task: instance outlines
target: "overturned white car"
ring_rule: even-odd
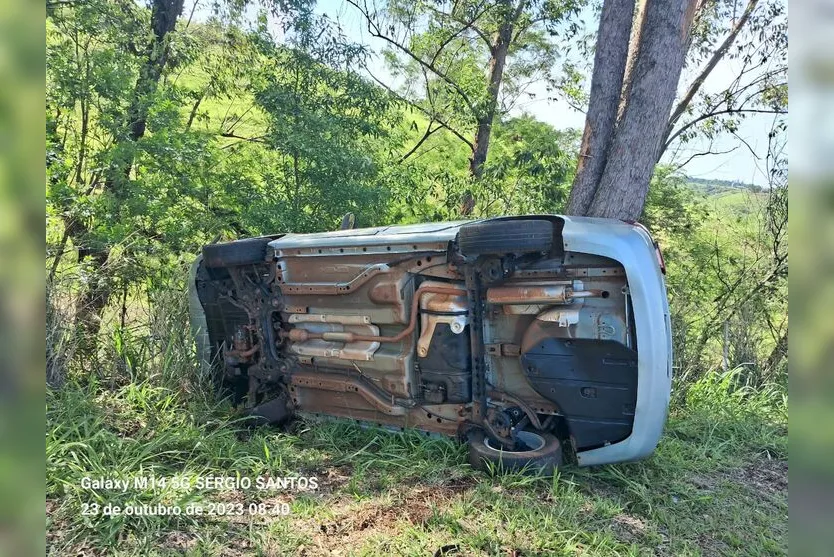
[[[671,381],[671,335],[662,259],[655,243],[642,226],[614,220],[538,215],[472,221],[342,230],[324,233],[279,235],[205,246],[192,271],[192,321],[203,363],[220,387],[261,421],[281,422],[296,413],[332,416],[392,428],[412,428],[461,438],[470,444],[470,462],[476,467],[490,461],[512,469],[523,467],[551,471],[565,460],[590,465],[638,459],[649,455],[657,444],[666,419]]]

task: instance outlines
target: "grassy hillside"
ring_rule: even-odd
[[[687,177],[687,183],[695,191],[708,195],[719,194],[729,192],[736,192],[740,190],[750,191],[756,193],[761,192],[763,188],[754,184],[738,181],[709,178],[699,178]]]

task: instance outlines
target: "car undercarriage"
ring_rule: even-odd
[[[265,237],[205,246],[192,274],[192,319],[202,360],[220,390],[262,422],[279,423],[294,414],[329,416],[392,429],[410,428],[469,440],[473,465],[489,461],[551,469],[585,451],[619,443],[632,435],[638,399],[638,343],[630,285],[624,265],[615,258],[573,250],[564,233],[565,217],[537,216]]]

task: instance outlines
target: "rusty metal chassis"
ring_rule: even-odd
[[[286,389],[294,410],[309,414],[333,416],[394,428],[412,428],[448,435],[459,435],[469,426],[487,423],[488,406],[514,406],[521,401],[536,414],[559,415],[559,409],[530,388],[521,374],[509,374],[494,383],[501,389],[488,389],[487,366],[499,367],[502,359],[519,357],[516,343],[484,343],[483,324],[486,315],[495,313],[512,290],[497,288],[485,297],[482,272],[478,266],[453,255],[447,243],[338,248],[312,248],[281,251],[262,265],[228,268],[239,298],[228,293],[229,300],[245,309],[251,320],[247,327],[258,338],[226,348],[225,355],[248,365],[250,407],[276,389]],[[469,306],[470,352],[473,377],[472,400],[466,403],[429,404],[421,400],[419,383],[414,372],[414,349],[419,333],[415,325],[418,308],[414,284],[418,277],[465,285]],[[381,329],[395,329],[400,334],[384,337],[396,345],[386,347],[376,360],[384,358],[387,366],[312,357],[294,354],[289,349],[292,344],[288,326],[292,316],[328,313],[347,315],[361,314],[368,307]],[[511,279],[536,286],[543,281],[570,283],[573,279],[593,277],[601,272],[614,279],[623,269],[576,265],[572,267],[560,266],[550,270],[516,270]],[[335,277],[332,283],[314,282],[309,279],[322,275]],[[523,292],[535,304],[534,292]]]

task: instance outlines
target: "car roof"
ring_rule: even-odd
[[[460,221],[403,225],[396,225],[305,234],[288,234],[269,243],[270,247],[277,249],[298,248],[317,246],[325,247],[336,246],[392,244],[415,242],[431,242],[448,241],[454,239],[461,225],[477,221],[464,220]]]
[[[279,250],[294,248],[367,246],[376,245],[439,242],[446,242],[454,239],[462,225],[480,222],[487,219],[465,220],[444,222],[385,226],[302,234],[294,233],[287,234],[269,243],[270,247]],[[612,233],[621,233],[633,227],[632,224],[613,219],[608,219],[555,215],[526,215],[522,217],[500,217],[509,219],[516,218],[536,218],[561,219],[564,223],[565,231],[575,228],[581,230],[591,227],[596,230],[607,229]]]

